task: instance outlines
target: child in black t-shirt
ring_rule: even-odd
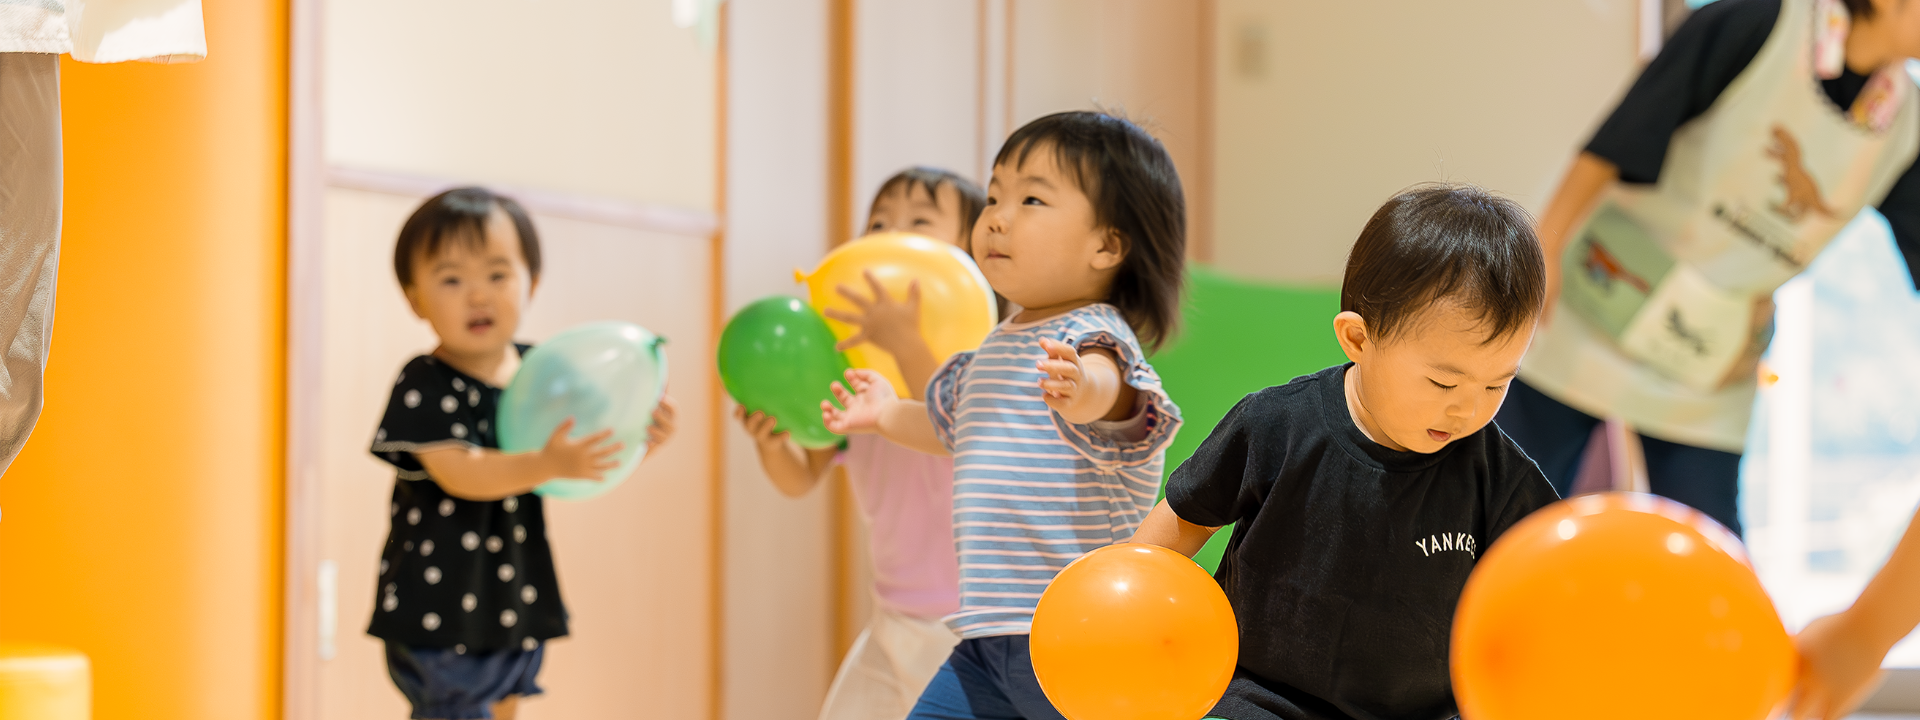
[[[540,246],[529,217],[515,201],[480,188],[460,188],[430,198],[405,222],[395,249],[394,269],[414,313],[429,323],[440,341],[431,354],[414,358],[400,373],[371,451],[398,470],[390,511],[392,528],[381,559],[377,603],[368,633],[385,641],[389,675],[413,706],[412,718],[513,718],[519,697],[542,692],[535,682],[547,639],[567,635],[567,623],[544,530],[544,505],[532,489],[553,478],[594,478],[619,465],[611,458],[620,448],[608,429],[574,441],[571,419],[556,429],[541,450],[510,455],[498,451],[495,414],[502,388],[511,380],[527,347],[511,342],[540,275]],[[674,404],[663,397],[648,434],[650,447],[664,442],[673,430]]]
[[[1241,643],[1236,677],[1211,715],[1237,720],[1343,720],[1347,719],[1440,720],[1457,714],[1448,672],[1449,632],[1460,591],[1482,550],[1522,517],[1558,498],[1539,470],[1496,426],[1487,429],[1529,344],[1545,298],[1544,264],[1527,214],[1512,202],[1471,187],[1423,186],[1394,197],[1374,214],[1351,251],[1333,330],[1351,362],[1243,398],[1168,481],[1166,499],[1154,508],[1132,539],[1195,554],[1219,526],[1238,522],[1217,575],[1238,615]]]

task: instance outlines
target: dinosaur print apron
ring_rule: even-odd
[[[1583,227],[1570,236],[1560,259],[1562,286],[1552,320],[1541,329],[1523,366],[1522,379],[1551,396],[1590,415],[1621,417],[1649,435],[1678,443],[1741,452],[1756,385],[1752,366],[1770,338],[1773,290],[1800,272],[1861,209],[1879,202],[1920,151],[1920,125],[1913,83],[1900,63],[1876,72],[1852,110],[1835,107],[1820,86],[1815,57],[1833,43],[1816,41],[1816,28],[1825,29],[1838,0],[1784,0],[1780,19],[1758,55],[1704,113],[1675,132],[1659,180],[1652,185],[1615,184]]]

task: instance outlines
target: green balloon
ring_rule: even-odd
[[[836,339],[820,315],[801,299],[777,295],[747,305],[730,320],[721,335],[717,357],[719,373],[727,392],[748,412],[763,411],[777,420],[776,431],[785,432],[801,447],[817,449],[836,446],[842,438],[825,428],[819,403],[831,399],[830,384],[841,379],[849,366],[844,354],[834,349]]]

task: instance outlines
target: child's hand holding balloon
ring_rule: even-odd
[[[659,403],[651,415],[651,423],[647,431],[647,449],[649,454],[655,449],[668,442],[675,430],[676,405],[671,397],[663,394],[660,399]]]
[[[870,343],[896,356],[911,352],[931,354],[920,331],[921,292],[918,280],[910,282],[903,300],[897,300],[890,295],[871,271],[862,272],[872,294],[867,298],[844,284],[836,285],[836,291],[856,308],[857,312],[827,306],[822,312],[824,316],[859,328],[854,334],[836,344],[836,350],[844,351],[864,343]]]
[[[835,349],[843,352],[868,343],[892,356],[909,396],[921,398],[926,383],[941,361],[930,348],[921,328],[921,293],[918,279],[909,282],[902,300],[889,293],[872,271],[865,271],[862,275],[873,295],[863,296],[843,283],[835,286],[836,292],[856,309],[851,311],[828,305],[822,311],[824,316],[852,327],[852,334],[836,344]]]
[[[835,397],[845,409],[840,409],[825,400],[821,402],[824,423],[830,431],[840,434],[879,433],[882,415],[898,399],[891,384],[880,372],[864,369],[850,369],[845,372],[846,385],[837,381],[832,384],[831,389]]]
[[[1794,639],[1799,653],[1798,680],[1791,702],[1793,720],[1837,720],[1850,714],[1866,700],[1882,679],[1881,663],[1890,647],[1871,638],[1872,633],[1864,632],[1849,611],[1814,619]]]
[[[607,429],[575,440],[568,437],[576,422],[569,417],[555,428],[540,452],[542,460],[547,466],[549,477],[571,478],[600,482],[607,471],[618,467],[621,463],[612,456],[623,448],[623,443],[611,440],[613,429]]]
[[[744,406],[736,405],[734,414],[756,445],[760,447],[777,446],[784,446],[788,438],[788,432],[777,430],[778,419],[762,411],[748,412]]]

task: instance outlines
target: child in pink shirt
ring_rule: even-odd
[[[958,568],[952,529],[952,460],[901,447],[876,434],[852,435],[841,449],[803,450],[773,430],[775,419],[739,408],[736,413],[754,439],[762,466],[777,489],[791,497],[800,497],[816,486],[836,462],[847,469],[850,485],[868,525],[876,600],[874,617],[844,658],[820,714],[820,720],[897,720],[905,716],[959,640],[941,620],[959,607]],[[915,166],[885,181],[871,205],[867,232],[912,232],[966,247],[986,196],[977,185],[950,171]],[[921,340],[918,297],[894,298],[874,283],[868,288],[839,288],[864,311],[858,314],[827,310],[836,319],[861,327],[861,331],[841,344],[841,349],[868,342],[894,355],[914,399],[923,398],[925,386],[940,362]]]

